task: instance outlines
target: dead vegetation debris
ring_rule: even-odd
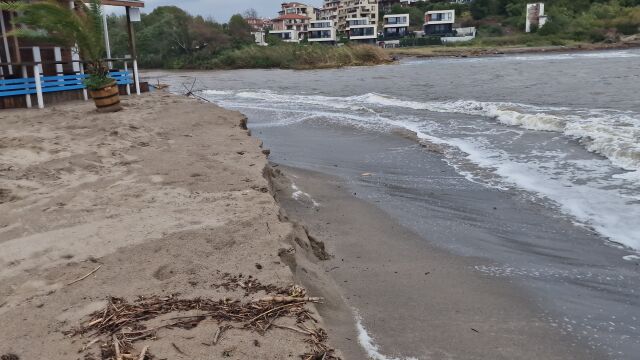
[[[17,355],[10,353],[6,354],[5,354],[1,356],[0,355],[0,360],[20,360],[20,359]]]
[[[214,346],[221,341],[223,333],[231,328],[258,332],[261,336],[274,327],[291,330],[306,336],[305,342],[309,345],[310,351],[300,356],[305,360],[320,359],[335,360],[339,359],[327,344],[327,335],[324,330],[314,325],[310,327],[305,325],[318,323],[305,304],[322,302],[321,298],[307,296],[304,288],[295,285],[285,288],[263,284],[251,276],[224,274],[225,281],[218,285],[228,290],[243,289],[246,295],[263,291],[271,295],[248,302],[228,298],[217,300],[201,298],[188,299],[180,298],[179,294],[161,297],[157,296],[145,297],[141,296],[131,302],[121,298],[111,297],[103,310],[93,313],[85,324],[66,333],[70,336],[89,336],[94,339],[85,346],[81,351],[102,340],[101,355],[102,360],[143,359],[153,359],[146,346],[139,355],[135,355],[134,342],[157,339],[159,330],[177,328],[189,330],[195,328],[204,320],[211,319],[220,324],[211,342],[202,345]],[[145,323],[158,317],[176,314],[162,325],[149,328]],[[295,326],[277,325],[276,320],[286,318],[294,320]],[[18,360],[2,356],[2,360]],[[183,352],[172,343],[177,352]]]
[[[221,282],[212,285],[213,288],[223,288],[227,291],[235,291],[241,289],[244,291],[244,296],[247,297],[263,291],[268,294],[287,295],[294,291],[295,285],[288,287],[279,287],[272,284],[263,284],[257,279],[250,275],[246,276],[242,274],[235,275],[228,273],[223,273]],[[304,294],[300,295],[304,297]]]

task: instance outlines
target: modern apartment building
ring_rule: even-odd
[[[373,25],[377,27],[378,21],[378,0],[342,0],[339,7],[337,15],[337,29],[339,33],[346,33],[349,27],[348,20],[353,19],[366,19],[367,23],[369,26]]]
[[[436,11],[429,11],[425,13],[424,34],[427,35],[442,36],[453,33],[453,27],[455,20],[455,10],[440,10]]]
[[[350,18],[346,20],[347,24],[346,33],[350,41],[364,43],[375,43],[377,39],[377,25],[371,23],[369,18]]]
[[[408,14],[393,14],[391,15],[385,15],[383,19],[383,30],[384,38],[387,39],[400,38],[409,35],[410,15]]]
[[[317,20],[331,20],[335,23],[337,20],[338,14],[338,10],[341,5],[342,0],[324,0],[323,6],[319,10]]]
[[[315,20],[310,22],[310,25],[308,31],[308,41],[326,44],[335,44],[337,40],[337,36],[336,32],[335,23],[333,20]]]

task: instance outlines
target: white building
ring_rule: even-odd
[[[439,10],[437,11],[429,11],[425,13],[424,34],[427,36],[441,36],[451,34],[453,33],[453,26],[455,22],[455,10]]]
[[[350,41],[366,43],[375,43],[377,36],[377,24],[371,24],[369,18],[352,18],[347,20],[347,25],[346,32],[348,35]]]
[[[390,38],[397,38],[406,36],[409,34],[410,16],[409,14],[393,14],[391,15],[385,15],[383,19],[383,32],[385,39]]]
[[[545,3],[533,3],[531,4],[527,4],[525,31],[529,34],[531,32],[533,27],[541,28],[545,25],[547,21],[547,17],[545,14]]]
[[[320,43],[333,44],[336,42],[337,38],[335,23],[333,20],[316,20],[310,22],[308,33],[308,42],[316,42]]]
[[[288,30],[284,29],[286,30],[273,30],[269,31],[269,35],[272,36],[276,37],[285,42],[289,42],[298,43],[301,41],[301,34],[296,30]]]
[[[255,31],[251,33],[254,37],[254,40],[257,45],[262,46],[266,46],[268,45],[266,41],[266,31],[262,30],[258,30],[260,31]]]
[[[477,36],[477,31],[475,27],[468,27],[464,28],[454,28],[453,33],[454,31],[454,36],[444,36],[440,38],[443,44],[455,43],[460,42],[465,42],[473,40]]]
[[[378,0],[342,0],[338,9],[336,26],[337,25],[338,32],[343,33],[347,32],[348,25],[347,21],[354,19],[366,19],[369,25],[378,25]]]

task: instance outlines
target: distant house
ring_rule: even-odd
[[[315,20],[310,22],[308,34],[308,42],[315,42],[327,44],[335,44],[337,39],[335,23],[333,20]]]
[[[423,29],[426,36],[443,36],[448,35],[453,33],[453,27],[455,20],[455,10],[440,10],[436,11],[429,11],[425,13],[425,21]]]
[[[308,38],[308,29],[311,21],[317,19],[318,9],[302,3],[294,2],[289,2],[287,3],[282,3],[278,18],[272,19],[272,29],[269,33],[270,35],[275,36],[286,42],[299,42],[307,38]]]
[[[273,28],[268,34],[278,37],[285,42],[299,42],[305,38],[306,36],[310,20],[310,18],[304,15],[294,14],[284,14],[273,20]]]
[[[297,2],[290,2],[281,4],[281,9],[279,12],[280,16],[293,14],[305,16],[312,20],[316,20],[319,10],[309,5]]]
[[[350,41],[364,43],[375,43],[377,38],[377,25],[374,23],[370,23],[369,18],[352,18],[347,20],[347,27],[346,31],[348,35]]]
[[[385,39],[390,38],[398,38],[406,36],[409,34],[410,16],[409,14],[393,14],[391,15],[385,15],[383,21],[384,19],[383,28],[383,32]]]
[[[273,25],[271,19],[265,18],[259,18],[255,17],[257,18],[245,18],[245,20],[250,26],[254,32],[270,29],[271,29]]]
[[[533,3],[531,4],[527,4],[526,11],[526,15],[525,32],[530,33],[533,28],[540,28],[544,26],[547,21],[547,17],[545,14],[545,3]]]

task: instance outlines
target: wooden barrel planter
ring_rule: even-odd
[[[99,89],[94,90],[90,90],[90,94],[94,101],[96,107],[99,112],[116,112],[122,110],[120,103],[119,91],[117,83],[115,81],[110,84],[106,85]]]

